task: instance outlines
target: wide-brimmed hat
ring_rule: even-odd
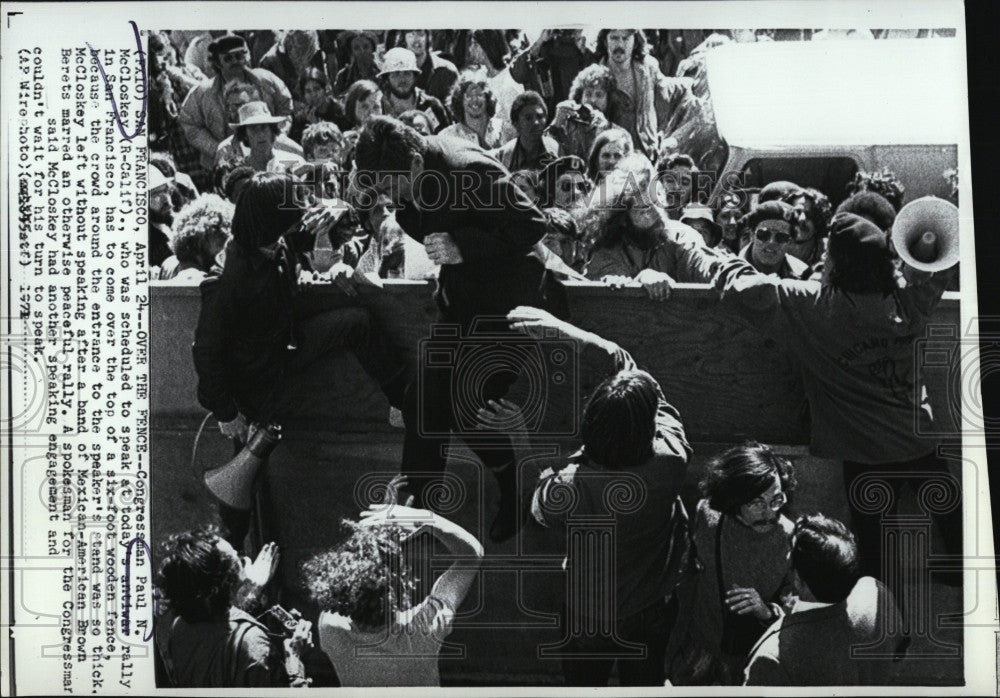
[[[275,116],[271,114],[268,106],[265,102],[259,101],[254,101],[240,106],[238,112],[239,123],[230,123],[230,127],[234,128],[262,124],[279,124],[285,121],[285,117]]]
[[[382,69],[378,74],[378,78],[387,74],[397,72],[409,72],[420,73],[415,54],[411,51],[402,47],[397,47],[387,51],[383,57],[383,62]]]

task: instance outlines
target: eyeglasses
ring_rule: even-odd
[[[220,56],[220,61],[225,64],[232,64],[244,62],[249,58],[249,52],[246,50],[237,50]]]
[[[755,235],[756,239],[761,242],[766,243],[770,242],[773,236],[774,241],[779,244],[785,244],[791,241],[791,236],[789,233],[778,231],[773,231],[767,228],[760,228],[756,230]]]
[[[748,508],[757,512],[762,512],[767,509],[774,511],[778,511],[787,504],[787,495],[783,492],[781,492],[768,502],[760,498],[753,500],[746,505]]]

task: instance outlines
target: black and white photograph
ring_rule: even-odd
[[[970,169],[965,26],[960,2],[883,6],[832,2],[778,3],[567,3],[539,3],[245,3],[184,3],[109,23],[107,35],[40,57],[18,44],[12,104],[5,142],[18,143],[6,184],[20,221],[11,309],[23,326],[10,406],[22,488],[5,513],[23,521],[9,539],[20,611],[53,664],[51,690],[234,689],[460,688],[491,695],[528,688],[567,696],[595,690],[727,693],[799,688],[870,692],[993,692],[997,673],[996,577],[983,413]],[[60,111],[31,85],[49,83],[62,99],[67,146],[29,144]],[[65,262],[35,243],[63,227]],[[30,601],[32,583],[70,600]],[[109,681],[76,676],[108,660]]]

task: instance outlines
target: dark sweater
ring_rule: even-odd
[[[439,279],[440,289],[449,306],[448,316],[461,321],[477,314],[504,315],[519,304],[540,304],[545,265],[534,253],[534,246],[546,235],[547,223],[541,212],[512,181],[510,174],[499,162],[468,141],[444,136],[430,136],[425,139],[428,145],[423,164],[429,176],[421,176],[415,184],[414,196],[421,204],[420,209],[413,201],[405,202],[396,215],[397,222],[409,236],[422,243],[428,234],[444,232],[452,236],[463,257],[462,264],[442,265]]]

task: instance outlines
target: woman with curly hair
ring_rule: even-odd
[[[456,524],[432,512],[396,504],[372,505],[362,516],[361,523],[344,522],[352,529],[348,539],[332,550],[313,557],[302,565],[304,586],[321,610],[318,623],[320,645],[330,659],[342,686],[439,686],[438,653],[445,638],[451,633],[453,618],[476,576],[484,548],[472,534]],[[424,532],[432,534],[452,555],[465,559],[454,562],[434,583],[429,594],[417,603],[412,599],[417,581],[405,557],[403,543]]]
[[[302,177],[307,181],[312,183],[317,196],[321,198],[339,198],[346,187],[348,168],[344,161],[345,153],[347,149],[347,140],[336,124],[326,121],[319,121],[306,127],[302,135],[302,143],[305,159],[312,167],[312,171]]]
[[[456,40],[456,64],[465,69],[477,67],[485,71],[488,84],[497,103],[496,116],[502,123],[502,142],[506,142],[517,134],[509,118],[510,110],[516,97],[526,89],[512,77],[510,68],[507,64],[507,58],[511,48],[501,30],[487,29],[459,30]]]
[[[597,135],[611,127],[608,114],[609,106],[609,97],[614,88],[614,83],[609,67],[595,64],[582,69],[574,79],[570,89],[570,98],[557,105],[554,118],[548,129],[548,135],[552,136],[562,146],[564,154],[587,158],[590,153]]]
[[[495,117],[497,104],[484,71],[463,71],[453,86],[449,96],[448,106],[456,122],[441,131],[441,135],[461,138],[477,144],[484,149],[493,149],[502,144],[502,120]]]
[[[218,255],[229,241],[232,221],[235,208],[232,203],[214,194],[204,194],[183,207],[174,217],[173,237],[170,244],[174,254],[162,263],[158,280],[172,280],[176,282],[198,283],[210,272]]]
[[[789,560],[793,523],[784,513],[796,486],[793,465],[764,444],[749,442],[726,451],[711,460],[699,485],[702,495],[692,525],[692,535],[699,564],[678,590],[680,613],[667,653],[671,681],[676,685],[705,684],[739,685],[748,652],[767,627],[793,605],[798,585]]]

